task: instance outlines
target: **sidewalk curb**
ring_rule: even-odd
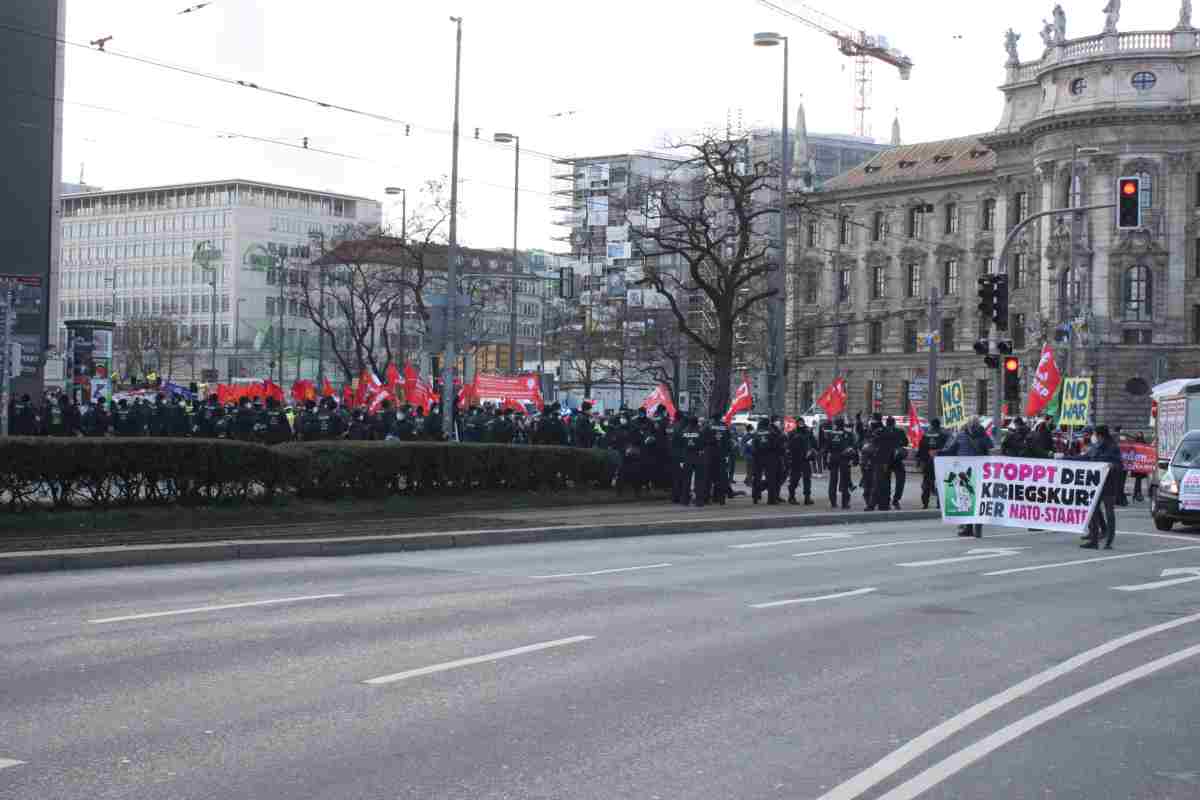
[[[687,517],[651,522],[618,522],[596,525],[565,525],[529,528],[508,528],[354,537],[253,540],[136,546],[121,546],[9,553],[0,553],[0,575],[114,567],[182,564],[249,559],[350,556],[365,554],[483,546],[741,530],[763,530],[895,521],[908,522],[940,519],[939,511],[891,511],[883,512],[806,513],[798,516],[723,517],[719,516]]]

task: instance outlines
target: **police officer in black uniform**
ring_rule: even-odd
[[[595,437],[591,412],[592,404],[584,400],[580,410],[571,416],[571,426],[572,442],[574,447],[589,449],[595,445]]]
[[[709,499],[721,505],[725,505],[731,493],[730,488],[728,460],[733,454],[732,434],[720,414],[713,414],[710,419],[709,429],[713,437],[713,446],[710,453],[708,468]]]
[[[890,466],[890,471],[894,485],[891,501],[893,509],[899,510],[906,483],[906,476],[905,459],[907,455],[907,436],[904,431],[897,426],[894,417],[888,417],[888,424],[895,447]]]
[[[893,418],[888,417],[889,425],[879,425],[883,421],[877,413],[871,422],[874,430],[875,455],[872,462],[872,481],[873,499],[870,505],[874,510],[883,511],[890,510],[892,505],[891,484],[891,471],[898,445],[897,437],[900,435]]]
[[[841,500],[841,509],[848,509],[850,501],[851,466],[855,459],[854,434],[846,429],[846,420],[840,417],[835,420],[832,429],[827,429],[825,438],[821,445],[828,465],[829,477],[828,497],[832,508],[837,509],[839,491]]]
[[[705,468],[705,444],[696,417],[689,416],[685,427],[681,434],[683,455],[682,478],[682,494],[680,503],[688,506],[694,496],[697,505],[701,504],[702,484]]]
[[[128,404],[127,400],[123,398],[118,402],[114,422],[114,434],[119,437],[134,437],[140,435],[138,416],[136,410]]]
[[[183,438],[188,436],[190,432],[187,411],[181,403],[181,398],[177,395],[173,395],[164,412],[166,419],[166,432],[168,436]]]
[[[671,431],[670,438],[670,449],[672,488],[672,503],[687,505],[691,499],[688,485],[686,481],[688,474],[686,466],[686,440],[684,436],[688,428],[688,416],[680,415]]]
[[[291,426],[286,415],[279,406],[278,400],[274,397],[270,397],[256,427],[260,430],[260,440],[269,445],[279,444],[289,441],[292,437]]]
[[[317,439],[322,440],[329,440],[340,439],[345,435],[347,428],[346,422],[338,412],[333,398],[324,398],[317,416]]]
[[[779,495],[780,481],[779,475],[781,459],[785,451],[785,444],[781,432],[765,419],[760,419],[752,443],[752,450],[754,463],[752,495],[754,504],[759,503],[764,486],[767,490],[769,505],[781,503]]]
[[[922,438],[918,448],[917,461],[922,471],[922,485],[921,492],[922,508],[928,509],[931,495],[935,501],[936,507],[940,508],[940,500],[936,491],[936,483],[933,457],[947,445],[947,437],[941,426],[940,419],[935,418],[930,421],[929,428]]]
[[[804,505],[812,505],[811,491],[812,473],[811,455],[817,448],[817,444],[810,429],[802,418],[797,418],[795,427],[787,437],[787,452],[790,476],[788,484],[789,496],[788,503],[794,505],[799,504],[796,498],[796,488],[803,480]]]

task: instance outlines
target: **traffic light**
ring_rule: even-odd
[[[1020,368],[1019,359],[1014,356],[1006,356],[1003,361],[1003,373],[1004,395],[1005,401],[1015,408],[1020,399]]]
[[[1003,331],[1008,329],[1009,303],[1009,294],[1008,275],[1000,274],[993,277],[993,287],[991,320],[996,329]]]
[[[991,319],[994,313],[994,276],[988,275],[977,278],[979,303],[977,307],[980,315],[986,318]]]
[[[1136,176],[1118,178],[1117,201],[1118,229],[1135,229],[1142,227],[1140,196],[1140,178]]]

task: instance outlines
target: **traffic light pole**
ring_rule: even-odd
[[[936,418],[940,418],[940,386],[938,382],[938,366],[940,346],[941,322],[941,300],[937,286],[930,286],[928,315],[929,325],[928,343],[929,347],[927,398],[927,418],[930,422]]]
[[[1044,217],[1056,215],[1073,214],[1094,210],[1114,208],[1116,203],[1105,203],[1062,209],[1054,209],[1038,212],[1027,217],[1016,224],[1008,234],[1001,249],[998,264],[998,274],[1007,275],[1007,260],[1010,247],[1017,238],[1031,222]],[[993,420],[999,421],[1000,416],[1003,388],[1003,360],[998,358],[997,371],[997,388],[993,405]],[[989,330],[989,353],[993,350],[999,332],[994,324]]]

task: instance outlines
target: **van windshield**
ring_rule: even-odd
[[[1200,468],[1200,436],[1196,436],[1188,435],[1180,444],[1171,463],[1172,466],[1191,468]]]

